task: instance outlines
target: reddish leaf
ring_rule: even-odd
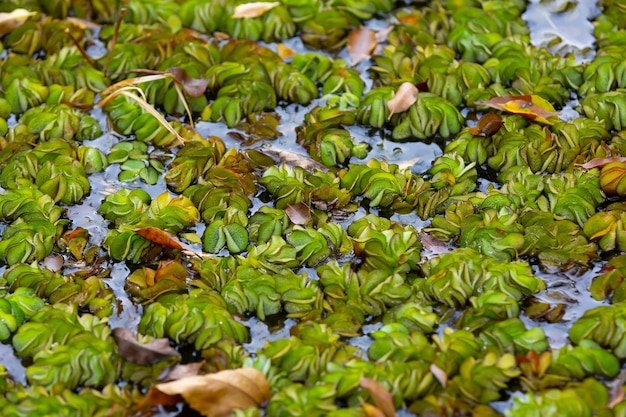
[[[405,82],[400,85],[393,98],[387,102],[387,106],[389,110],[391,115],[398,113],[403,112],[409,109],[412,104],[417,100],[418,91],[417,87],[413,84],[409,82]]]
[[[311,219],[311,214],[309,206],[302,202],[299,202],[293,205],[289,205],[285,210],[285,212],[290,219],[292,223],[303,226],[309,223]]]
[[[520,95],[518,96],[509,96],[495,97],[486,101],[477,101],[473,104],[487,106],[496,109],[523,116],[532,120],[547,124],[553,124],[548,118],[559,115],[554,108],[549,102],[537,95]]]
[[[182,397],[191,408],[208,417],[226,417],[232,415],[233,410],[246,408],[252,406],[259,406],[270,398],[270,388],[269,383],[261,372],[254,368],[241,368],[233,370],[225,370],[214,374],[186,377],[175,381],[158,384],[151,387],[144,401],[144,405],[151,406],[176,404]]]
[[[395,406],[391,394],[379,383],[375,380],[368,378],[361,378],[360,382],[360,386],[364,389],[368,391],[377,408],[382,412],[385,417],[395,417],[396,415]]]
[[[482,116],[478,122],[476,126],[469,129],[470,133],[476,136],[489,137],[496,133],[500,129],[504,122],[500,116],[493,113],[489,113]]]
[[[159,245],[164,246],[175,249],[181,250],[185,249],[181,242],[175,237],[169,233],[158,228],[154,227],[148,227],[144,228],[135,229],[135,233]]]
[[[626,162],[626,157],[610,157],[608,158],[595,158],[580,166],[585,169],[591,169],[596,167],[601,168],[610,163],[617,162]]]
[[[376,35],[373,31],[366,27],[361,27],[353,30],[348,36],[347,49],[353,65],[355,65],[361,61],[369,58],[377,43],[376,39]]]
[[[233,14],[231,17],[236,19],[243,18],[253,18],[261,16],[268,11],[277,6],[280,5],[280,2],[254,2],[252,3],[241,4],[235,7]]]
[[[144,344],[138,342],[135,336],[131,330],[126,328],[115,328],[112,332],[118,346],[118,353],[127,360],[131,362],[143,365],[154,363],[173,356],[179,357],[181,355],[171,347],[167,338],[160,338]]]
[[[186,93],[191,97],[196,98],[201,97],[205,92],[208,85],[209,81],[208,79],[199,79],[193,78],[188,76],[187,72],[183,68],[177,67],[172,67],[165,72],[172,74],[177,82],[181,84]]]

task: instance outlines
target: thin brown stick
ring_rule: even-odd
[[[76,38],[72,35],[70,29],[66,28],[64,31],[65,34],[68,35],[83,57],[89,64],[91,66],[96,69],[99,69],[95,61],[91,58],[80,44]]]
[[[123,20],[124,15],[126,14],[127,10],[126,8],[121,8],[116,23],[113,36],[111,42],[111,46],[109,50],[107,58],[102,70],[105,74],[110,61],[116,44],[120,26]]]

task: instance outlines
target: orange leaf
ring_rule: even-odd
[[[235,7],[232,17],[236,19],[243,18],[253,18],[261,16],[268,11],[277,6],[280,5],[280,2],[255,2],[251,3],[241,4]]]
[[[395,417],[396,415],[395,406],[391,394],[379,383],[375,380],[368,378],[361,378],[360,382],[360,386],[364,389],[368,391],[377,409],[381,410],[385,417]]]
[[[296,52],[292,49],[285,45],[285,44],[280,43],[276,45],[278,54],[282,59],[286,59],[291,58],[296,55]]]
[[[353,65],[355,65],[361,61],[369,58],[377,43],[376,39],[376,35],[373,31],[366,27],[361,27],[353,30],[348,36],[347,49]]]
[[[474,104],[487,106],[496,109],[508,112],[514,114],[518,114],[541,123],[548,124],[554,124],[549,118],[558,115],[553,106],[546,100],[536,95],[521,95],[517,96],[509,96],[495,97],[489,100],[483,101],[476,101]]]
[[[158,228],[154,227],[147,227],[143,228],[135,229],[135,233],[149,240],[154,243],[162,246],[169,247],[174,249],[183,250],[185,249],[181,242],[175,237],[169,233]]]
[[[389,110],[391,115],[402,112],[406,111],[417,99],[418,91],[417,87],[413,84],[409,82],[405,82],[400,85],[393,98],[387,102],[387,106]]]
[[[270,399],[270,388],[269,383],[261,372],[254,368],[242,368],[233,370],[225,370],[214,374],[185,377],[175,381],[159,384],[151,387],[144,401],[144,405],[151,406],[175,404],[182,397],[191,408],[208,417],[226,417],[231,415],[233,410],[254,406],[258,406]]]

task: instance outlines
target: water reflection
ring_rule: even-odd
[[[594,27],[590,20],[594,19],[600,12],[595,0],[582,0],[578,1],[564,0],[531,0],[522,16],[526,21],[531,33],[531,43],[536,46],[548,48],[553,54],[565,55],[567,53],[573,53],[579,62],[587,62],[593,59],[595,53],[594,49],[595,39],[593,32]]]

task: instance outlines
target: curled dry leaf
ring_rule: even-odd
[[[626,157],[610,157],[608,158],[595,158],[589,161],[584,164],[580,165],[583,169],[601,168],[610,163],[617,162],[626,162]]]
[[[166,72],[173,75],[174,79],[181,84],[186,93],[191,97],[196,98],[201,97],[205,92],[208,85],[209,81],[208,79],[200,79],[189,77],[187,73],[183,68],[177,67],[171,67]]]
[[[406,111],[417,99],[418,91],[417,87],[413,84],[409,82],[404,82],[399,88],[396,92],[393,98],[387,102],[387,106],[390,112],[390,115]]]
[[[157,362],[172,356],[179,357],[180,355],[175,349],[171,347],[167,338],[160,338],[144,344],[138,342],[136,337],[130,329],[126,328],[115,328],[112,332],[118,346],[118,353],[127,360],[141,365],[145,365]]]
[[[489,113],[482,116],[479,120],[476,126],[469,129],[469,131],[472,135],[485,137],[489,137],[496,133],[500,129],[504,122],[500,116],[493,113]]]
[[[516,96],[508,95],[507,96],[495,97],[489,100],[483,101],[477,101],[473,104],[486,106],[511,113],[518,114],[535,121],[546,124],[554,124],[549,118],[558,115],[551,103],[537,95],[520,95]]]
[[[280,2],[254,2],[252,3],[241,4],[235,7],[234,12],[231,18],[253,18],[261,16],[268,11],[277,6],[280,5]]]
[[[420,236],[421,243],[426,250],[430,251],[431,254],[436,255],[447,253],[451,251],[449,246],[446,243],[431,235],[423,232]]]
[[[395,417],[396,415],[395,406],[391,394],[379,383],[375,380],[368,378],[361,378],[360,383],[360,387],[368,391],[377,409],[381,410],[385,417]]]
[[[144,405],[151,407],[159,405],[173,405],[184,399],[190,407],[206,417],[225,417],[230,416],[233,410],[255,406],[259,406],[270,398],[270,384],[262,373],[254,368],[242,368],[233,370],[226,370],[207,375],[185,377],[175,381],[158,384],[151,387],[144,401]]]
[[[0,36],[7,34],[11,32],[20,26],[24,24],[29,17],[34,15],[35,13],[22,8],[18,8],[9,13],[0,13]]]
[[[376,35],[373,31],[366,27],[362,27],[355,29],[349,34],[347,44],[348,53],[351,59],[353,65],[355,65],[361,61],[370,57],[377,44]]]
[[[285,210],[285,212],[290,219],[292,223],[303,226],[309,223],[311,219],[311,214],[310,209],[308,205],[302,202],[299,202],[293,205],[289,205]]]
[[[447,384],[447,374],[440,368],[435,364],[433,362],[430,366],[430,371],[434,377],[438,380],[441,385],[445,388]]]
[[[181,242],[175,237],[169,233],[158,228],[154,227],[147,227],[143,228],[135,229],[135,233],[147,239],[156,244],[167,247],[180,250],[184,250],[185,248]]]

